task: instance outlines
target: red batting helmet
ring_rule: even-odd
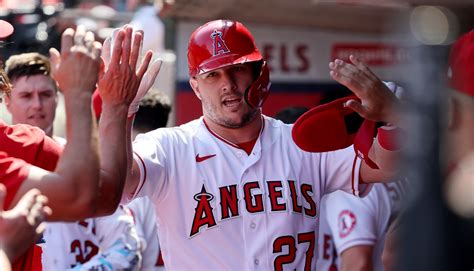
[[[258,77],[255,81],[247,90],[245,96],[246,102],[253,107],[260,107],[268,96],[268,92],[270,85],[269,72],[261,54],[258,49],[252,36],[248,29],[241,22],[226,20],[214,20],[203,25],[194,31],[190,38],[188,46],[188,66],[190,76],[194,76],[231,65],[247,63],[248,62],[260,62],[261,69]]]
[[[459,38],[451,48],[449,64],[450,66],[449,78],[449,82],[452,88],[464,93],[468,95],[474,96],[474,70],[472,66],[474,62],[474,29]]]

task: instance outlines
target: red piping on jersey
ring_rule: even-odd
[[[355,192],[356,192],[355,187],[355,169],[357,158],[357,154],[354,158],[353,164],[352,166],[351,181],[352,191],[353,195],[356,195],[357,196]]]
[[[136,154],[143,166],[144,172],[143,183],[142,181],[141,185],[137,191],[136,189],[135,195],[139,193],[143,187],[146,180],[147,174],[146,167],[144,161],[138,153],[134,152],[134,154]]]
[[[215,137],[227,144],[233,147],[239,149],[243,149],[244,151],[246,150],[242,148],[238,145],[231,142],[220,136],[209,128],[209,127],[203,117],[203,121],[205,126],[210,133]],[[259,135],[259,137],[262,133],[265,125],[265,121],[263,121],[263,116],[262,119],[262,125]],[[257,138],[258,140],[258,137]]]

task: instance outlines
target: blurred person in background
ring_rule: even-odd
[[[162,92],[154,88],[152,88],[142,99],[140,102],[139,109],[136,114],[132,132],[132,139],[135,139],[136,135],[140,133],[144,133],[160,128],[167,126],[168,118],[172,108],[169,97]]]
[[[61,145],[65,145],[65,139],[54,135],[53,127],[58,101],[58,87],[57,83],[52,77],[51,64],[49,58],[36,52],[20,54],[11,56],[6,62],[5,70],[12,83],[12,91],[5,96],[5,104],[12,117],[12,124],[26,124],[37,127],[44,131],[46,135],[52,138]]]
[[[447,71],[447,78],[448,87],[443,93],[441,103],[443,111],[439,114],[444,118],[439,119],[442,135],[440,152],[442,189],[437,188],[431,193],[418,193],[413,200],[415,204],[402,213],[400,217],[391,226],[387,235],[383,255],[383,259],[385,270],[419,270],[423,267],[438,270],[471,270],[474,265],[472,256],[474,252],[474,159],[474,68],[474,29],[458,38],[451,47],[447,68],[440,68]],[[439,198],[438,192],[443,193],[444,201]],[[428,240],[433,236],[437,236],[436,240]],[[435,226],[426,226],[436,222]]]
[[[405,190],[405,181],[391,183],[375,184],[367,196],[358,199],[340,190],[324,196],[321,202],[319,237],[318,246],[319,244],[317,270],[326,271],[332,271],[341,270],[345,271],[354,270],[384,270],[382,259],[382,252],[384,247],[385,235],[390,224],[399,211]]]
[[[164,13],[169,6],[169,0],[127,0],[127,10],[135,12],[130,24],[135,30],[141,30],[145,33],[144,38],[143,47],[145,51],[151,50],[158,56],[165,51],[165,26],[159,15]]]

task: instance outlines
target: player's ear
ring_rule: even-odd
[[[11,113],[10,106],[11,102],[10,98],[11,99],[10,97],[11,93],[10,94],[4,95],[3,100],[8,111]]]
[[[189,83],[195,94],[198,98],[199,99],[201,100],[201,95],[198,87],[198,83],[195,77],[191,77],[189,81]]]

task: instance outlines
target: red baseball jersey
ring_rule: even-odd
[[[57,162],[62,151],[62,148],[50,138],[45,135],[43,131],[38,128],[26,125],[7,125],[0,119],[0,182],[6,186],[7,190],[7,194],[4,207],[9,210],[12,201],[19,188],[28,175],[30,164],[51,171],[55,169]],[[29,250],[13,263],[13,270],[30,270],[32,264],[34,245]]]

